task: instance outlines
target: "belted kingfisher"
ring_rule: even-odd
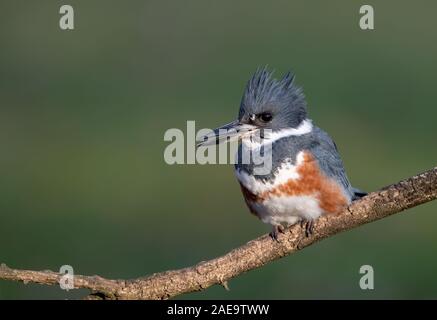
[[[307,106],[303,90],[294,84],[294,75],[289,72],[279,80],[273,78],[273,73],[264,68],[257,70],[247,84],[241,103],[237,120],[214,130],[209,136],[216,143],[225,142],[235,139],[240,139],[239,152],[241,152],[243,144],[241,139],[257,132],[268,131],[272,133],[261,138],[271,144],[271,157],[272,165],[269,174],[257,175],[254,170],[256,166],[253,162],[243,163],[239,160],[235,165],[235,171],[246,203],[250,211],[265,223],[272,225],[271,237],[277,241],[279,233],[284,231],[284,227],[300,222],[308,237],[312,232],[314,220],[323,214],[337,214],[352,201],[367,194],[352,187],[349,181],[335,143],[327,133],[315,125],[307,116]]]

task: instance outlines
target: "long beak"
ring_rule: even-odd
[[[231,142],[252,134],[258,129],[256,126],[248,124],[243,124],[236,120],[232,122],[215,129],[211,133],[201,137],[200,142],[198,142],[197,146],[206,146],[216,144]]]

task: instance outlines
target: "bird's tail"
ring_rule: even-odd
[[[356,188],[352,188],[353,195],[352,200],[357,200],[367,195],[368,193]]]

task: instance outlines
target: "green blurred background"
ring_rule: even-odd
[[[163,152],[168,143],[162,140],[167,128],[185,128],[187,120],[196,120],[198,128],[213,127],[235,118],[245,83],[256,68],[267,64],[281,74],[291,68],[297,75],[297,83],[304,87],[308,100],[310,117],[336,139],[353,185],[371,191],[436,166],[436,55],[437,3],[430,1],[250,1],[78,1],[64,1],[75,8],[75,31],[62,31],[58,28],[60,1],[28,1],[6,0],[0,4],[0,228],[0,261],[17,268],[58,270],[61,265],[70,264],[77,273],[116,278],[131,278],[169,269],[184,267],[214,257],[270,230],[248,213],[230,165],[190,165],[168,166],[163,159]],[[434,202],[333,237],[293,255],[231,280],[229,292],[218,286],[179,298],[273,298],[277,299],[336,298],[437,298],[437,235],[435,231],[437,206]],[[83,290],[66,292],[57,288],[0,281],[0,299],[22,299],[77,298],[86,294]],[[375,9],[375,31],[359,30],[359,6],[372,3]],[[371,264],[375,270],[375,291],[362,291],[359,287],[359,266]]]

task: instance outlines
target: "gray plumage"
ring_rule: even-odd
[[[257,124],[265,128],[276,130],[292,127],[296,127],[307,117],[305,96],[302,89],[294,85],[294,75],[289,71],[281,80],[273,79],[273,72],[269,72],[266,68],[258,69],[248,82],[241,101],[238,119],[242,122],[247,121],[250,114],[259,114],[263,112],[271,112],[274,116],[272,122],[265,124],[258,122]]]

